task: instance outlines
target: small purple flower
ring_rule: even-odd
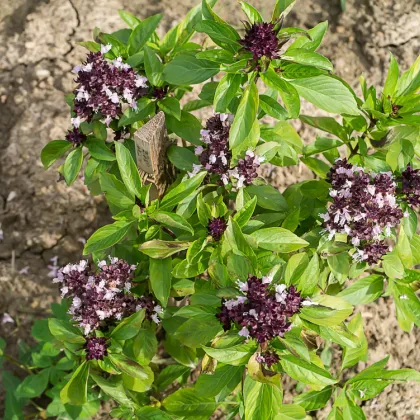
[[[209,233],[215,241],[219,241],[221,238],[227,227],[227,224],[224,218],[220,217],[216,218],[209,219],[208,228]]]
[[[68,132],[66,136],[65,137],[66,140],[72,143],[76,146],[80,146],[87,138],[87,137],[84,133],[83,134],[79,128],[74,127],[72,130],[68,130]]]
[[[261,22],[257,22],[249,26],[248,23],[245,36],[240,42],[244,49],[252,53],[254,60],[258,60],[263,57],[266,57],[270,59],[274,59],[279,57],[279,42],[277,38],[277,34],[272,23]]]
[[[413,169],[409,163],[407,167],[402,173],[401,176],[401,185],[402,183],[401,191],[404,196],[404,199],[412,206],[416,207],[420,206],[420,169]]]
[[[277,285],[274,290],[270,284],[263,283],[262,279],[250,275],[246,283],[238,282],[239,288],[246,296],[239,296],[235,299],[231,299],[223,302],[221,310],[216,316],[223,325],[225,331],[229,330],[234,323],[240,330],[239,335],[254,338],[260,343],[265,343],[278,336],[283,337],[286,332],[291,328],[290,318],[299,311],[302,304],[302,300],[299,293],[293,285],[288,288],[284,285]]]
[[[207,121],[205,130],[201,130],[202,140],[205,145],[200,147],[196,148],[195,152],[199,157],[201,165],[212,174],[217,174],[221,176],[227,176],[230,166],[231,154],[228,143],[229,139],[230,122],[230,118],[225,118],[226,114],[216,114]]]
[[[103,360],[104,356],[108,355],[107,350],[108,345],[105,338],[101,337],[97,338],[98,337],[90,337],[92,338],[87,338],[84,347],[86,351],[86,360],[92,360],[94,359],[99,360]]]
[[[256,357],[257,362],[262,363],[263,363],[269,368],[273,365],[277,364],[278,363],[280,359],[278,355],[273,351],[268,350],[266,351],[258,354]]]

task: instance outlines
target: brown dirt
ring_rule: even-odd
[[[95,25],[108,32],[124,26],[117,13],[118,9],[124,9],[142,18],[161,12],[166,13],[162,28],[168,30],[197,1],[149,0],[90,0],[0,0],[0,227],[4,232],[4,241],[0,242],[0,315],[7,311],[17,323],[0,325],[0,335],[10,341],[10,351],[15,353],[17,340],[26,337],[33,320],[45,316],[51,302],[57,300],[57,294],[48,277],[50,259],[56,255],[60,264],[80,258],[83,240],[107,219],[106,210],[101,200],[90,196],[80,179],[70,189],[58,181],[54,170],[45,173],[39,159],[40,150],[49,140],[62,138],[69,124],[67,108],[62,95],[72,89],[71,70],[74,64],[80,62],[86,52],[76,42],[88,39]],[[341,14],[338,0],[298,0],[298,5],[288,21],[291,26],[311,27],[323,20],[330,21],[330,28],[321,50],[335,65],[337,74],[345,78],[353,87],[357,87],[359,74],[363,72],[370,83],[380,86],[383,82],[390,51],[396,56],[403,70],[412,63],[420,50],[420,3],[416,0],[347,0],[347,13]],[[418,351],[420,333],[418,329],[409,334],[401,332],[396,322],[394,306],[390,300],[381,299],[376,303],[361,308],[367,324],[366,329],[369,342],[370,358],[373,362],[391,353],[390,367],[418,367],[420,360]],[[392,386],[365,407],[367,419],[420,419],[420,386],[410,384]],[[302,168],[275,168],[269,177],[281,188],[311,175]],[[217,9],[224,18],[238,25],[243,18],[240,8],[234,0],[222,0]],[[254,0],[253,4],[268,16],[275,0]],[[312,141],[314,131],[297,123],[296,127],[306,142]],[[304,113],[314,113],[313,108],[305,103]],[[24,267],[28,267],[28,274],[18,274]]]

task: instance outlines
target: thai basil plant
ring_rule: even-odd
[[[392,55],[384,87],[377,90],[361,78],[361,98],[335,74],[330,60],[316,52],[328,27],[325,21],[308,30],[285,25],[294,1],[277,0],[271,18],[264,19],[248,2],[239,2],[244,12],[244,28],[235,28],[212,11],[215,1],[204,0],[162,38],[155,33],[162,16],[154,14],[143,21],[121,10],[120,14],[129,27],[107,35],[95,28],[93,40],[80,43],[89,50],[85,61],[74,67],[74,91],[65,98],[70,108],[70,128],[63,140],[53,140],[43,149],[41,158],[46,169],[63,156],[59,173],[69,186],[81,176],[92,194],[104,194],[114,221],[96,231],[87,241],[80,262],[70,262],[59,270],[54,281],[63,300],[48,320],[36,321],[32,333],[38,345],[21,350],[21,360],[13,361],[30,374],[21,382],[6,371],[6,419],[23,419],[23,407],[37,418],[89,418],[107,401],[111,417],[125,419],[209,419],[215,414],[227,419],[302,419],[324,407],[329,419],[365,419],[361,405],[395,381],[420,380],[420,374],[412,369],[386,370],[387,357],[356,374],[351,368],[368,358],[368,345],[359,307],[383,296],[393,298],[400,327],[407,332],[420,324],[420,302],[416,292],[420,283],[420,240],[416,210],[420,204],[420,95],[420,58],[403,74]],[[140,175],[136,159],[136,134],[156,115],[163,112],[171,144],[166,156],[176,169],[176,178],[164,194],[153,196],[150,182]],[[284,166],[307,165],[314,179],[289,185],[282,193],[263,179],[265,165]],[[296,118],[318,130],[319,136],[302,141],[292,123]],[[289,376],[296,384],[292,404],[283,403],[282,383]],[[301,115],[302,98],[331,116]],[[203,107],[209,118],[204,122],[193,113]],[[332,349],[342,364],[331,364]],[[191,93],[196,85],[202,89],[198,96]]]

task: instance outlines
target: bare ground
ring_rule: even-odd
[[[60,265],[80,257],[83,240],[107,219],[106,209],[101,200],[92,198],[79,179],[70,189],[58,181],[54,170],[45,173],[39,159],[40,150],[50,140],[62,138],[68,125],[68,111],[62,95],[72,90],[71,68],[84,58],[85,51],[75,43],[89,38],[95,25],[109,32],[123,27],[116,10],[124,9],[142,18],[161,12],[165,14],[163,29],[167,30],[182,17],[197,1],[149,0],[13,0],[0,0],[0,228],[4,233],[4,240],[0,242],[0,314],[8,312],[17,323],[0,325],[0,335],[10,341],[10,351],[16,353],[18,339],[26,338],[33,320],[47,315],[49,304],[59,298],[48,276],[50,259],[57,256]],[[329,20],[330,27],[321,51],[334,63],[337,73],[356,88],[360,73],[364,73],[369,82],[381,86],[384,80],[389,50],[396,56],[402,69],[406,69],[420,53],[420,4],[418,0],[347,0],[347,12],[342,15],[338,0],[298,0],[298,5],[288,21],[291,26],[311,27],[323,20]],[[398,329],[393,302],[381,298],[377,303],[362,307],[369,344],[370,361],[375,362],[390,353],[390,368],[409,367],[418,368],[420,364],[419,344],[420,333],[418,329],[409,334]],[[420,386],[410,383],[406,385],[394,385],[364,407],[368,419],[420,419]],[[276,168],[267,176],[281,188],[311,175],[303,169]],[[240,8],[234,0],[220,0],[217,9],[224,18],[238,25],[243,18]],[[253,0],[253,4],[268,16],[275,1]],[[297,123],[301,136],[309,143],[315,132]],[[305,103],[306,114],[314,111]]]

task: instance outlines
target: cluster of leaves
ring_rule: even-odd
[[[83,251],[96,263],[111,255],[138,266],[130,293],[140,296],[151,293],[164,309],[160,326],[144,319],[144,309],[94,332],[107,341],[107,352],[102,359],[86,360],[85,338],[81,329],[65,313],[36,324],[33,334],[40,343],[21,364],[37,374],[28,376],[21,384],[6,372],[5,379],[11,386],[5,403],[16,418],[21,418],[21,406],[44,393],[52,400],[43,414],[65,418],[91,417],[102,401],[110,399],[116,407],[111,412],[112,417],[156,419],[210,418],[216,409],[222,409],[228,418],[259,419],[305,418],[306,413],[323,408],[332,400],[330,418],[365,418],[359,403],[373,398],[394,381],[420,380],[420,374],[413,369],[385,370],[387,358],[350,377],[346,370],[367,359],[367,342],[360,313],[349,319],[357,305],[373,302],[381,296],[393,296],[399,323],[406,332],[420,325],[420,301],[416,293],[420,278],[420,237],[417,233],[417,215],[407,202],[401,204],[408,214],[390,236],[395,245],[375,267],[351,258],[354,248],[344,233],[328,238],[319,215],[325,213],[329,205],[329,172],[336,159],[346,154],[349,162],[368,171],[392,173],[397,183],[409,163],[413,169],[419,168],[420,57],[402,76],[393,57],[383,91],[379,94],[361,78],[363,98],[359,98],[347,83],[335,75],[330,60],[316,52],[328,27],[326,21],[308,30],[284,26],[284,22],[295,1],[277,0],[270,22],[265,22],[259,12],[245,1],[240,4],[248,20],[243,35],[212,11],[213,1],[204,0],[160,40],[155,31],[162,16],[156,15],[142,21],[125,12],[119,14],[131,28],[107,34],[95,30],[94,42],[81,43],[91,51],[100,51],[101,43],[113,46],[106,54],[107,59],[120,58],[149,80],[150,92],[138,100],[137,109],[129,108],[107,129],[100,114],[80,126],[87,139],[81,146],[60,139],[47,144],[41,156],[46,168],[71,149],[60,171],[69,185],[75,181],[86,158],[84,181],[93,194],[104,194],[115,222],[99,228],[88,240]],[[195,169],[199,162],[193,147],[203,145],[199,137],[203,125],[191,112],[204,107],[213,107],[214,112],[234,115],[228,136],[232,167],[251,152],[275,166],[307,165],[315,178],[291,185],[282,193],[259,177],[241,189],[209,177],[205,168]],[[292,316],[289,331],[263,344],[239,334],[240,324],[225,332],[217,316],[225,302],[237,298],[249,276],[268,278],[277,291],[293,286],[307,303]],[[164,111],[169,134],[184,140],[183,147],[172,145],[167,157],[178,170],[178,177],[160,200],[151,199],[150,184],[143,184],[136,163],[134,133],[158,111]],[[305,145],[289,121],[297,118],[326,134]],[[288,375],[299,383],[293,404],[283,404],[282,375]],[[300,97],[338,118],[300,115]],[[204,83],[198,99],[180,104],[184,93],[222,72],[221,79]],[[340,370],[330,370],[333,342],[342,348]],[[266,365],[262,356],[268,349],[280,362]],[[195,31],[207,35],[205,44],[190,41]],[[124,141],[108,141],[108,135],[118,133],[124,127]],[[266,124],[269,116],[276,124]],[[74,97],[67,100],[72,107]]]

